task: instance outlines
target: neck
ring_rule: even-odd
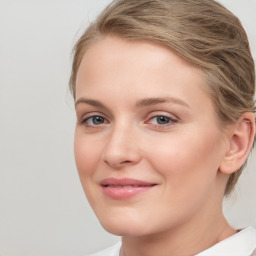
[[[163,256],[169,255],[176,256],[191,256],[203,251],[217,243],[227,238],[236,232],[227,222],[222,213],[218,217],[211,221],[208,219],[199,219],[192,223],[187,223],[186,225],[171,229],[160,233],[139,237],[122,237],[123,247],[120,256],[131,256],[135,255],[140,256],[156,256],[154,255]]]

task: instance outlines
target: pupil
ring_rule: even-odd
[[[98,125],[104,123],[104,119],[102,117],[98,116],[94,117],[93,118],[93,124]]]
[[[169,123],[169,118],[168,117],[160,116],[158,117],[157,118],[157,123],[160,124],[165,124]]]

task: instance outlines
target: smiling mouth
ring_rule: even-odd
[[[121,188],[131,188],[129,187],[135,188],[150,187],[154,186],[157,184],[147,185],[115,185],[109,184],[111,185],[103,185],[101,186],[106,187]]]
[[[150,190],[158,184],[127,178],[118,179],[116,178],[109,178],[104,180],[103,179],[100,183],[101,187],[102,187],[103,193],[105,196],[114,200],[124,200],[129,199],[138,195],[144,192],[146,192]]]

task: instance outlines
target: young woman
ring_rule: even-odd
[[[75,136],[75,156],[78,170],[84,191],[95,213],[104,228],[111,233],[122,236],[122,242],[94,255],[101,256],[190,256],[194,255],[207,256],[251,256],[256,248],[256,230],[250,227],[242,230],[236,230],[228,224],[222,212],[222,198],[231,192],[243,168],[254,141],[255,131],[254,100],[255,82],[254,63],[252,59],[246,34],[238,19],[221,5],[212,0],[117,0],[105,9],[95,22],[89,26],[74,48],[74,59],[70,85],[75,101],[77,117],[77,124]]]

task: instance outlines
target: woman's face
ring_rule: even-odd
[[[96,43],[88,49],[84,56],[77,75],[76,100],[77,123],[75,137],[75,158],[82,185],[86,195],[92,207],[103,226],[112,233],[124,236],[139,236],[168,231],[178,227],[184,227],[208,220],[204,216],[209,216],[220,210],[225,182],[218,169],[225,153],[226,143],[225,137],[219,126],[211,99],[203,89],[205,82],[201,71],[187,63],[171,51],[161,46],[145,41],[129,41],[113,36],[107,36]]]

